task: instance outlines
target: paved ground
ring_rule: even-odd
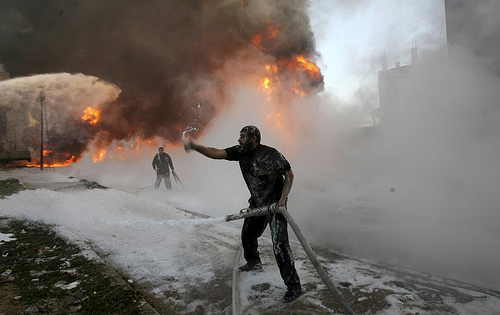
[[[303,285],[304,293],[297,301],[286,305],[280,301],[285,291],[271,251],[270,239],[263,237],[261,243],[261,249],[264,266],[263,271],[238,274],[240,280],[233,284],[233,270],[229,267],[222,268],[215,278],[203,288],[194,282],[186,291],[191,292],[193,300],[200,299],[209,300],[210,311],[200,308],[189,312],[181,305],[172,305],[167,299],[180,294],[174,290],[159,294],[150,290],[155,287],[145,279],[131,282],[125,281],[131,279],[126,270],[119,270],[111,261],[107,261],[107,253],[96,252],[106,264],[102,268],[102,278],[108,277],[138,295],[137,312],[141,314],[227,314],[233,311],[231,294],[238,285],[239,301],[239,308],[243,314],[345,314],[346,312],[321,280],[298,242],[291,243]],[[314,250],[323,266],[344,296],[359,314],[459,314],[498,315],[500,307],[500,292],[495,291],[394,266],[389,266],[367,260],[346,256],[328,249],[315,247]],[[43,304],[30,304],[21,299],[15,299],[18,295],[13,287],[15,275],[11,266],[0,263],[0,286],[5,293],[1,301],[0,310],[19,304],[22,308],[11,314],[25,314],[30,307],[32,314],[38,308],[39,312],[60,305],[68,313],[76,310],[70,308],[79,306],[78,302],[66,304],[68,295],[57,295],[49,290]],[[60,190],[103,188],[97,183],[74,180],[70,182],[47,183],[35,181],[31,182],[24,181],[24,188],[35,189],[42,188]],[[33,252],[34,257],[39,255],[39,251],[53,246],[47,243]],[[32,264],[35,260],[28,261],[24,264]],[[242,262],[235,261],[236,266]]]

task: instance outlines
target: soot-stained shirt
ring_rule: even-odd
[[[265,145],[259,144],[255,149],[245,152],[241,152],[239,144],[225,149],[227,156],[226,160],[235,161],[239,161],[240,169],[251,196],[249,202],[251,208],[266,206],[272,203],[278,202],[281,196],[284,184],[284,176],[287,171],[291,170],[291,166],[282,154],[275,149]]]

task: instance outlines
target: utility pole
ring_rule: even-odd
[[[43,157],[43,136],[44,132],[43,121],[44,107],[45,95],[43,87],[42,86],[40,93],[40,104],[41,108],[40,119],[41,130],[40,139],[40,170],[43,171],[43,162],[44,164]]]

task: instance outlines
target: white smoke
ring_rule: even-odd
[[[320,142],[310,141],[295,167],[297,179],[292,195],[294,214],[312,242],[335,248],[344,252],[402,265],[497,289],[500,285],[496,270],[500,257],[495,248],[500,238],[497,227],[500,217],[499,210],[500,168],[498,164],[500,130],[497,123],[499,116],[498,104],[500,80],[488,66],[498,59],[496,54],[482,55],[480,59],[470,51],[455,48],[452,55],[444,55],[444,5],[435,1],[409,1],[397,4],[393,1],[370,1],[344,2],[340,9],[340,19],[351,26],[356,17],[363,16],[363,46],[352,46],[358,41],[350,32],[344,31],[335,49],[349,52],[348,81],[353,75],[366,79],[353,87],[353,91],[376,92],[372,80],[381,66],[378,57],[384,52],[388,55],[390,69],[393,61],[398,60],[404,65],[410,64],[409,49],[416,40],[421,60],[411,70],[399,87],[400,110],[391,123],[382,117],[382,124],[373,130],[358,128],[345,128],[336,119],[317,122],[319,133],[326,136]],[[487,39],[492,29],[498,29],[497,22],[489,23],[498,5],[484,0],[475,11],[483,14],[474,20],[483,21],[474,37]],[[324,100],[323,106],[356,112],[356,108],[365,110],[365,115],[373,108],[375,92],[368,107],[358,100],[355,92],[352,100]],[[342,96],[330,82],[327,69],[324,82],[331,95]],[[324,52],[325,43],[319,33],[318,48]],[[313,20],[313,29],[324,29]],[[404,60],[401,56],[403,49],[408,52]],[[407,9],[419,10],[411,16]],[[314,151],[308,161],[305,155]]]
[[[359,89],[373,91],[373,87],[377,87],[377,71],[381,68],[380,58],[382,54],[387,54],[388,64],[393,66],[398,60],[402,65],[411,64],[410,47],[417,46],[420,52],[441,49],[446,41],[446,34],[444,11],[444,1],[427,0],[413,1],[383,0],[358,0],[354,1],[338,0],[316,0],[311,2],[309,10],[311,18],[311,23],[316,39],[318,49],[323,57],[322,70],[325,76],[325,89],[345,103],[336,102],[336,106],[346,108],[352,107],[352,100]]]
[[[52,74],[43,74],[24,77],[20,77],[0,82],[0,92],[2,97],[0,100],[0,105],[5,106],[17,106],[28,112],[36,108],[38,111],[40,107],[40,90],[44,91],[47,104],[51,110],[47,112],[50,118],[60,117],[62,115],[80,115],[87,106],[98,108],[103,104],[110,102],[117,98],[121,91],[117,86],[93,76],[89,76],[82,74],[58,73]]]

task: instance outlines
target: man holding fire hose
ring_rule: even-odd
[[[171,190],[172,186],[170,178],[170,168],[175,178],[176,175],[174,169],[172,160],[169,154],[165,153],[163,147],[159,147],[158,152],[154,157],[152,163],[152,168],[156,171],[157,175],[154,187],[155,190],[158,190],[163,178],[167,190]]]
[[[224,149],[206,147],[190,140],[184,143],[185,151],[194,150],[212,159],[225,159],[231,161],[239,161],[241,171],[246,184],[250,192],[249,207],[254,208],[266,206],[277,202],[277,207],[286,206],[287,198],[293,183],[294,175],[288,162],[283,155],[274,148],[261,144],[261,134],[257,127],[249,125],[242,128],[238,141],[239,145],[234,146]],[[258,249],[258,239],[263,233],[268,223],[271,230],[274,254],[282,278],[288,289],[282,301],[289,303],[293,301],[300,296],[301,292],[300,280],[294,265],[294,259],[289,244],[287,228],[288,223],[284,216],[278,212],[270,215],[245,218],[241,233],[244,256],[247,263],[238,269],[242,271],[261,270],[262,266]]]

